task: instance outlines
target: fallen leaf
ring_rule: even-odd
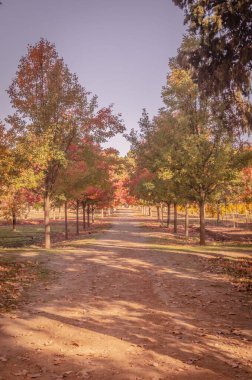
[[[44,346],[48,346],[52,344],[54,342],[51,340],[49,341],[45,343],[44,342]]]
[[[157,367],[159,366],[159,364],[155,362],[153,362],[149,364],[150,366]]]
[[[63,373],[62,376],[64,378],[71,374],[73,371],[67,371]]]
[[[78,377],[85,378],[89,378],[90,376],[90,375],[87,371],[83,369],[84,370],[79,371],[77,374]]]
[[[27,375],[28,371],[27,370],[23,370],[15,373],[12,373],[16,376],[23,376]]]
[[[189,365],[193,364],[199,360],[198,358],[191,358],[185,362],[187,363],[185,364],[191,364]]]
[[[31,378],[37,378],[41,377],[42,374],[40,373],[37,373],[33,374],[29,374],[28,377]]]

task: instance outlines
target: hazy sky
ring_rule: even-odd
[[[162,104],[160,96],[162,86],[165,84],[169,58],[175,55],[180,44],[185,30],[182,11],[175,6],[171,0],[2,0],[3,4],[0,7],[0,45],[1,57],[0,84],[0,119],[8,115],[11,111],[8,96],[5,92],[15,74],[20,57],[26,54],[27,45],[36,42],[43,37],[56,44],[57,50],[69,67],[71,71],[76,73],[82,85],[89,91],[98,95],[100,107],[114,103],[116,112],[121,112],[126,125],[127,129],[136,128],[144,106],[151,116],[155,115]],[[122,136],[118,136],[109,143],[124,154],[129,150],[129,144]]]

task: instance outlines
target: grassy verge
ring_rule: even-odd
[[[0,226],[0,247],[5,248],[14,248],[36,246],[40,246],[43,244],[44,236],[44,228],[43,224],[21,224],[17,226],[17,230],[14,232],[10,226]],[[80,235],[76,237],[76,228],[75,223],[71,221],[69,224],[69,240],[83,238],[83,236],[87,236],[103,229],[109,228],[109,223],[101,221],[98,221],[87,230],[84,231],[80,229]],[[51,234],[52,242],[56,243],[64,241],[64,222],[52,222],[51,227]],[[81,229],[81,223],[80,226]]]

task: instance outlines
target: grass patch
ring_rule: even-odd
[[[40,224],[41,225],[29,225],[23,224],[25,225],[18,225],[16,231],[14,231],[8,226],[0,226],[0,246],[5,248],[18,247],[22,247],[34,245],[39,245],[43,242],[44,236],[44,226]],[[63,234],[64,230],[64,227],[63,223],[56,223],[51,225],[51,230],[52,236],[59,234]]]
[[[10,226],[0,226],[0,247],[5,248],[19,248],[33,246],[41,246],[44,240],[44,228],[43,224],[22,224],[17,226],[17,231],[13,231]],[[100,231],[104,229],[109,229],[112,224],[110,223],[102,223],[99,221],[95,224],[91,226],[90,230],[84,231],[79,231],[81,232],[79,236],[75,236],[76,228],[74,221],[69,222],[69,236],[70,240],[76,240],[83,239],[83,235],[86,238],[95,233]],[[63,222],[51,222],[51,234],[52,242],[56,243],[64,240],[64,229],[65,227]]]
[[[150,240],[150,246],[154,248],[157,248],[161,250],[173,250],[178,252],[180,251],[184,251],[190,253],[196,252],[197,253],[213,253],[220,254],[224,252],[229,253],[243,253],[243,254],[247,253],[251,255],[252,257],[252,244],[241,244],[227,245],[222,243],[210,245],[203,246],[186,244],[178,244],[174,243],[170,244],[167,240],[165,245],[162,241],[159,245],[157,240],[155,243],[151,243],[151,238]]]
[[[43,230],[44,232],[43,226],[32,226],[22,225],[17,228],[17,231],[13,231],[10,227],[6,226],[1,226],[0,229],[0,246],[5,248],[12,247],[20,247],[35,244],[37,244],[41,242],[43,238]]]

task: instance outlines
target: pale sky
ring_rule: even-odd
[[[146,108],[152,118],[163,104],[160,96],[162,87],[165,83],[168,70],[168,60],[175,55],[180,44],[185,30],[182,11],[173,4],[172,0],[3,0],[0,9],[0,45],[1,57],[0,84],[0,118],[4,119],[11,111],[8,96],[5,91],[9,86],[15,74],[20,57],[26,54],[27,44],[33,44],[43,37],[54,43],[58,52],[72,72],[76,73],[81,84],[89,91],[97,95],[101,107],[113,103],[115,111],[121,113],[128,131],[132,128],[137,128],[142,109]],[[118,136],[110,141],[108,145],[118,149],[123,156],[129,149],[129,144],[122,136]]]

